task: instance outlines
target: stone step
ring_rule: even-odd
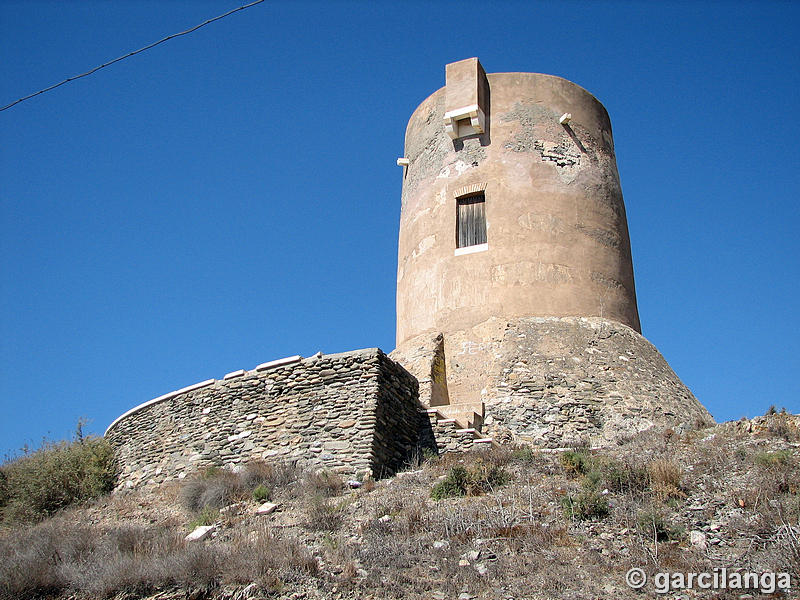
[[[484,409],[483,402],[479,404],[454,404],[438,406],[436,410],[446,418],[455,419],[462,428],[474,428],[480,432],[483,422]]]

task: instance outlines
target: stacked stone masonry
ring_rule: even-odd
[[[411,340],[390,355],[422,381],[431,381],[431,363],[442,362],[437,369],[446,379],[450,389],[449,406],[438,406],[439,412],[446,412],[455,405],[482,406],[484,413],[480,431],[498,443],[517,442],[552,448],[587,442],[594,446],[608,445],[650,428],[686,430],[712,423],[713,419],[672,370],[658,350],[636,331],[618,322],[600,318],[554,317],[531,317],[518,319],[491,319],[472,328],[446,334],[425,334]],[[463,398],[451,393],[474,379],[477,373],[486,387],[473,391],[478,397]],[[430,406],[437,399],[429,392],[420,396],[422,403]]]
[[[377,348],[309,358],[267,369],[233,373],[222,380],[213,380],[143,405],[123,415],[109,427],[106,437],[116,449],[122,471],[120,484],[130,487],[156,484],[185,476],[207,466],[230,466],[256,459],[291,462],[303,467],[325,469],[351,476],[380,476],[392,473],[405,464],[421,443],[428,444],[433,437],[427,415],[417,401],[418,387],[416,379]]]

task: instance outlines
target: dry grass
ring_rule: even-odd
[[[186,481],[181,487],[180,500],[185,507],[194,512],[199,513],[206,509],[220,509],[233,503],[250,498],[256,489],[266,498],[271,497],[279,490],[285,491],[301,476],[301,472],[294,467],[283,463],[271,464],[261,461],[251,461],[236,471],[218,468],[205,469]]]
[[[332,497],[341,494],[344,490],[345,486],[344,482],[340,476],[334,473],[322,470],[308,473],[300,480],[300,488],[297,493],[303,496],[315,496]]]
[[[683,474],[683,468],[673,460],[668,458],[661,458],[653,461],[649,463],[647,468],[650,478],[650,485],[653,492],[659,499],[664,500],[671,498],[680,498],[685,496],[680,487]]]
[[[323,531],[332,532],[338,530],[342,526],[344,519],[344,503],[320,496],[315,496],[307,503],[306,514],[305,527],[310,530],[315,531]]]
[[[184,543],[182,532],[138,526],[121,526],[101,533],[60,518],[43,523],[18,534],[15,539],[3,538],[0,544],[0,598],[17,599],[57,593],[75,594],[82,598],[106,598],[123,591],[143,594],[167,586],[177,586],[187,589],[211,589],[226,584],[256,583],[264,589],[275,589],[288,582],[296,582],[318,575],[318,565],[311,555],[297,540],[278,537],[264,524],[251,531],[238,531],[227,539],[205,544]]]
[[[345,489],[340,478],[329,473],[298,473],[292,469],[261,464],[211,484],[197,485],[202,476],[185,484],[198,507],[203,496],[220,503],[241,493],[237,511],[225,511],[215,538],[193,545],[183,542],[190,511],[184,507],[182,518],[158,517],[158,528],[150,523],[179,493],[164,488],[161,499],[143,494],[116,496],[103,504],[105,512],[137,519],[137,525],[124,525],[109,518],[100,526],[85,525],[102,513],[92,507],[53,518],[37,527],[0,532],[0,581],[7,598],[31,598],[49,592],[79,598],[134,598],[158,589],[184,597],[231,600],[252,582],[254,598],[359,598],[372,599],[456,598],[464,592],[481,599],[574,600],[581,598],[638,598],[623,584],[626,570],[637,565],[651,574],[662,571],[700,572],[722,567],[786,571],[800,577],[800,510],[798,449],[779,432],[761,429],[757,435],[722,427],[691,434],[646,433],[614,448],[591,452],[579,447],[567,460],[557,454],[521,448],[506,448],[430,459],[415,470],[353,490]],[[430,490],[456,468],[484,473],[499,469],[510,475],[507,483],[482,489],[480,494],[432,500]],[[266,485],[281,499],[281,508],[268,517],[254,517],[255,503],[247,490],[255,485]],[[693,547],[689,532],[702,530],[707,546]],[[700,598],[735,598],[728,591]],[[592,508],[591,499],[605,502],[603,509]],[[583,495],[584,508],[575,509],[576,499]],[[565,514],[564,504],[571,501],[574,509]]]

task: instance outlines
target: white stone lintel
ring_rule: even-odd
[[[295,355],[293,356],[287,357],[263,363],[255,367],[255,371],[261,371],[276,367],[294,363],[300,361],[303,357],[299,355]]]
[[[244,369],[240,369],[226,374],[225,376],[224,374],[223,380],[226,380],[231,379],[245,375],[246,371]]]
[[[453,139],[470,135],[485,133],[485,114],[477,104],[471,105],[448,111],[444,114],[444,120],[445,130],[449,137]],[[467,119],[470,123],[466,123]]]

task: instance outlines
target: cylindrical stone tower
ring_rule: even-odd
[[[530,396],[532,387],[544,392],[554,364],[567,360],[572,372],[583,359],[584,345],[600,329],[623,330],[642,342],[636,299],[629,236],[608,114],[600,102],[582,88],[559,77],[528,73],[485,74],[477,58],[446,65],[446,86],[432,94],[413,112],[406,131],[404,165],[397,276],[397,357],[425,384],[430,381],[428,402],[467,425],[504,427],[514,437],[537,438],[552,444],[567,437],[615,437],[595,418],[586,429],[557,426],[544,433],[545,422],[536,423],[536,404],[553,417],[548,393]],[[523,360],[530,385],[514,396],[507,378]],[[664,362],[680,394],[704,419],[707,414]],[[526,416],[507,414],[514,397],[525,407]],[[593,378],[594,367],[586,364],[576,376]],[[658,420],[649,417],[632,428],[643,430]],[[574,400],[575,395],[567,384],[560,396]],[[631,404],[646,404],[646,398],[629,398]],[[549,423],[571,418],[568,411]]]

